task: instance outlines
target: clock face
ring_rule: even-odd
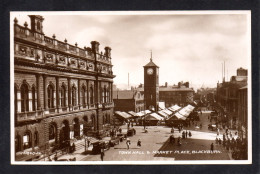
[[[153,69],[152,68],[148,68],[147,70],[147,74],[152,75],[153,73]]]

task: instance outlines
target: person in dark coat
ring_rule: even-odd
[[[142,140],[138,139],[137,144],[138,147],[141,147],[141,141]]]
[[[186,129],[186,139],[188,136],[188,131]]]
[[[210,147],[212,152],[213,152],[214,148],[214,144],[212,143]]]
[[[101,158],[102,162],[104,158],[105,153],[104,155],[104,148],[101,148]]]
[[[182,138],[185,139],[185,132],[183,130],[182,134]]]
[[[192,135],[190,131],[189,132],[189,137],[193,136]]]

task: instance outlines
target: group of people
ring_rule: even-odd
[[[182,137],[183,139],[188,138],[188,134],[190,138],[192,135],[191,131],[188,132],[187,130],[182,132]],[[170,142],[171,144],[175,144],[174,130],[173,126],[171,130],[172,135],[170,137]],[[181,138],[179,135],[177,142],[178,145],[181,145]],[[179,134],[181,131],[180,130],[184,128],[182,126],[184,125],[178,125]]]
[[[246,159],[247,157],[247,145],[246,141],[242,141],[237,135],[237,132],[235,132],[235,136],[233,136],[231,131],[227,131],[229,130],[227,128],[225,133],[223,133],[223,139],[222,141],[218,134],[215,140],[217,145],[223,145],[224,148],[226,148],[226,150],[231,151],[232,155],[232,158],[237,160]]]

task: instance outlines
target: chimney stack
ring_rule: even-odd
[[[42,33],[43,35],[43,25],[42,25],[44,18],[42,16],[38,15],[29,15],[31,23],[31,30],[34,32]]]
[[[97,53],[99,52],[99,44],[100,46],[99,42],[95,41],[92,41],[91,44],[92,52]]]
[[[111,48],[109,47],[105,47],[105,56],[109,58],[111,57]]]

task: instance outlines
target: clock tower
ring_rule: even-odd
[[[144,66],[144,93],[145,109],[152,109],[157,112],[159,107],[159,67],[152,61],[152,57],[151,55],[150,62]]]

